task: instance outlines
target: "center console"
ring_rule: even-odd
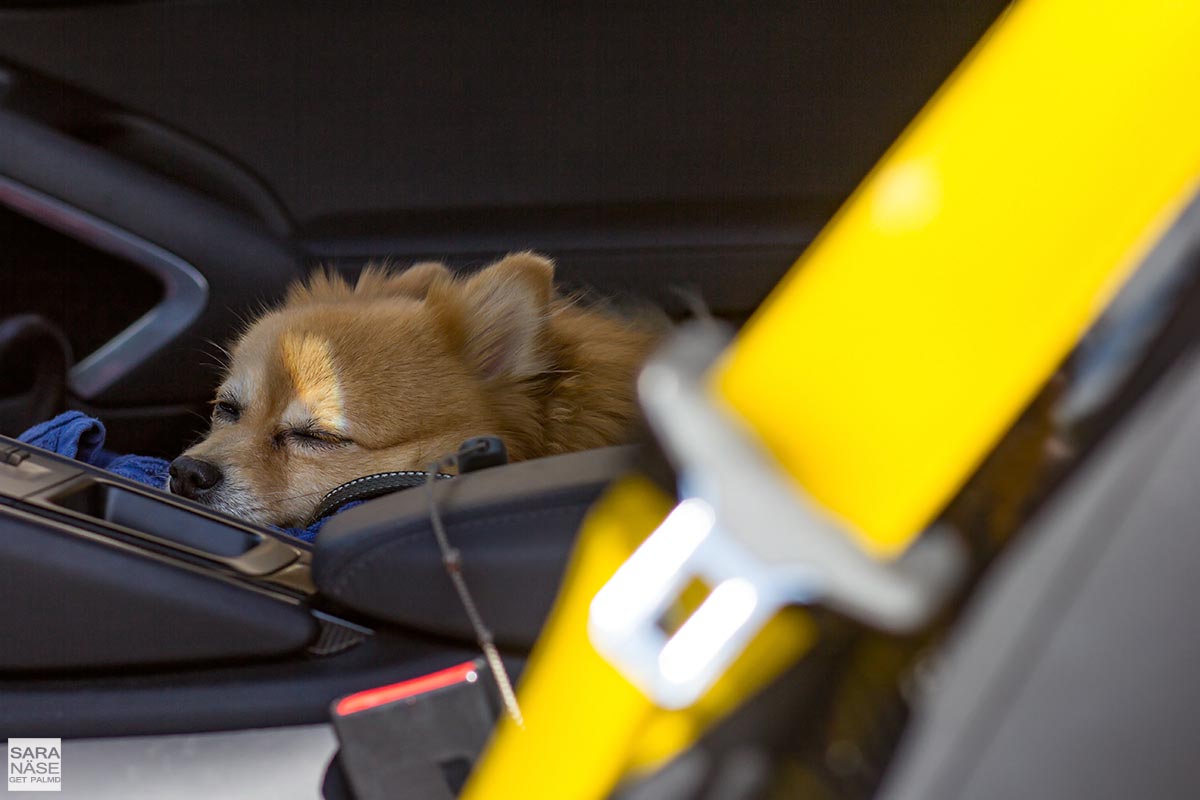
[[[0,436],[0,640],[0,671],[65,670],[269,657],[302,650],[316,637],[318,625],[309,609],[311,553],[304,543],[213,513],[168,494]]]

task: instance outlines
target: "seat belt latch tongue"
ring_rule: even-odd
[[[331,714],[340,745],[338,759],[357,800],[378,800],[406,796],[443,800],[456,797],[495,725],[501,705],[485,660],[477,659],[417,678],[349,695],[334,702]]]

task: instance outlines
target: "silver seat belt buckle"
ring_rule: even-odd
[[[711,402],[702,378],[729,338],[712,324],[685,327],[645,367],[639,381],[639,396],[648,420],[680,476],[680,503],[593,598],[589,613],[589,637],[598,651],[660,707],[674,709],[691,705],[709,689],[777,611],[788,605],[820,604],[871,627],[898,633],[912,631],[929,620],[964,571],[965,553],[949,529],[931,528],[900,558],[886,563],[860,550],[842,524],[811,503],[755,441],[753,435]],[[662,620],[696,580],[710,592],[678,629],[668,630]]]

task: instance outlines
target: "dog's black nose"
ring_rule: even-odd
[[[221,470],[211,463],[187,456],[180,456],[171,463],[169,470],[171,492],[190,499],[199,499],[222,480]]]

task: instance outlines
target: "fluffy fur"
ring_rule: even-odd
[[[355,477],[388,470],[422,469],[472,435],[500,435],[514,461],[618,443],[628,439],[637,417],[633,378],[656,337],[656,326],[624,319],[561,297],[553,287],[553,263],[530,252],[511,255],[475,274],[458,278],[441,264],[421,263],[399,273],[368,266],[353,286],[338,276],[321,272],[291,289],[283,306],[257,319],[232,347],[228,373],[216,395],[211,433],[184,455],[213,464],[221,471],[222,480],[195,498],[211,506],[258,523],[283,525],[302,523],[327,491]]]

